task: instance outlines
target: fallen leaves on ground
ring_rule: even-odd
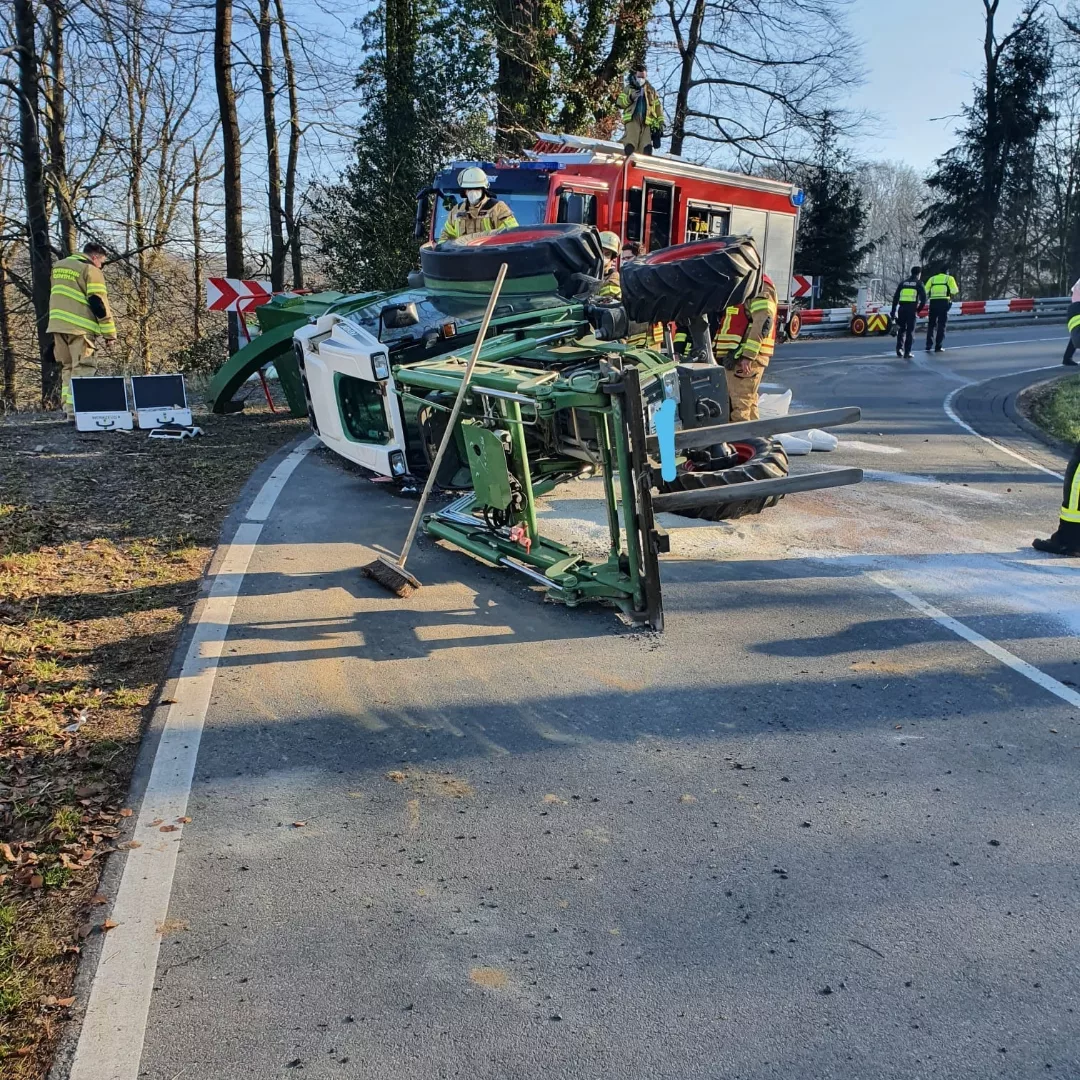
[[[134,811],[123,804],[142,731],[225,516],[254,465],[302,430],[301,423],[265,415],[199,419],[208,437],[181,443],[151,442],[143,435],[83,434],[52,418],[18,414],[0,420],[0,753],[0,882],[0,1072],[6,1080],[36,1080],[45,1076],[60,1029],[56,1008],[69,997],[81,940],[93,931],[88,918],[92,906],[108,902],[96,892],[102,863],[109,851],[138,849],[139,841],[120,841],[121,825]]]

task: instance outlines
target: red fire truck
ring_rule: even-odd
[[[420,194],[417,213],[418,234],[435,241],[458,194],[457,175],[464,167],[479,166],[489,175],[492,193],[510,205],[520,226],[560,222],[587,224],[617,233],[625,242],[641,243],[644,253],[675,244],[730,235],[752,234],[762,255],[764,269],[776,287],[781,310],[780,324],[791,338],[799,334],[798,316],[789,316],[795,239],[803,192],[795,184],[723,171],[666,155],[625,155],[619,143],[565,135],[541,134],[524,161],[457,162],[436,176],[434,185]],[[430,213],[431,196],[437,196],[434,213]]]

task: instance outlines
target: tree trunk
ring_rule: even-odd
[[[283,0],[275,0],[280,42],[289,103],[289,140],[284,189],[284,212],[292,269],[292,287],[301,290],[304,286],[303,263],[300,236],[300,224],[297,217],[295,202],[296,180],[301,133],[300,114],[295,70],[291,54]]]
[[[991,298],[991,268],[995,237],[995,222],[997,215],[999,126],[997,92],[999,51],[996,46],[994,26],[999,0],[983,0],[985,12],[984,46],[986,130],[983,144],[982,183],[978,244],[976,254],[976,297]]]
[[[494,29],[498,66],[495,86],[496,102],[496,150],[505,153],[518,153],[533,142],[533,132],[547,125],[548,113],[544,106],[550,95],[550,75],[541,59],[540,45],[546,8],[542,0],[494,0]]]
[[[213,54],[215,78],[223,142],[223,172],[225,215],[225,254],[227,275],[236,278],[244,278],[243,221],[241,179],[241,142],[236,105],[236,95],[232,77],[232,0],[215,0],[215,20]],[[239,349],[239,328],[237,319],[230,319],[229,340],[230,353]]]
[[[50,159],[48,172],[57,214],[60,255],[65,258],[75,251],[77,244],[77,233],[74,215],[73,197],[66,159],[66,130],[67,126],[64,24],[65,11],[61,0],[47,0],[49,15],[48,46],[48,85],[46,123]]]
[[[31,295],[35,314],[38,344],[41,360],[42,408],[56,408],[59,395],[59,368],[52,356],[51,342],[46,331],[49,317],[49,300],[51,288],[51,262],[44,173],[38,127],[38,60],[35,37],[35,17],[31,0],[13,0],[13,20],[18,53],[19,89],[19,127],[31,277]]]
[[[0,368],[2,368],[2,388],[0,388],[0,410],[12,411],[16,408],[15,395],[15,355],[12,339],[7,290],[8,289],[6,254],[0,255]]]
[[[273,23],[270,11],[270,0],[259,0],[258,32],[260,43],[260,63],[258,71],[262,97],[264,129],[267,155],[268,183],[268,212],[271,247],[270,280],[274,291],[283,291],[286,248],[283,229],[282,192],[279,149],[274,100],[273,60],[271,42]]]
[[[705,0],[695,0],[685,43],[680,49],[681,59],[680,78],[672,126],[670,154],[681,157],[686,134],[686,122],[689,95],[692,85],[693,73],[698,47],[701,37],[705,11]]]
[[[192,239],[194,286],[193,327],[194,339],[197,343],[201,336],[201,315],[204,303],[203,272],[200,213],[201,179],[202,164],[197,153],[193,150],[192,211]]]

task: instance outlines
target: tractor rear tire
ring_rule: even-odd
[[[680,471],[672,483],[661,483],[660,490],[664,492],[694,491],[754,481],[786,477],[789,471],[787,454],[778,440],[750,438],[731,445],[732,453],[725,457],[715,457],[710,462],[700,464],[691,471]],[[713,521],[730,520],[759,513],[777,504],[783,496],[773,496],[723,503],[712,507],[696,508],[674,511],[681,516]]]
[[[761,258],[753,240],[749,235],[693,242],[656,250],[643,257],[624,262],[621,269],[622,302],[631,321],[647,323],[684,322],[699,315],[720,312],[727,306],[742,304],[757,293],[762,278]]]
[[[603,253],[597,231],[590,226],[565,223],[517,227],[496,232],[472,234],[420,249],[421,266],[426,281],[474,283],[494,282],[502,262],[507,264],[507,292],[513,282],[519,283],[516,291],[523,292],[521,279],[555,277],[560,295],[571,297],[586,291],[590,284],[582,278],[599,279],[603,272]],[[541,285],[535,291],[545,291]]]

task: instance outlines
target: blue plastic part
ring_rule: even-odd
[[[659,445],[662,479],[669,483],[676,479],[675,423],[676,407],[675,401],[669,398],[664,400],[654,415],[654,426]]]

